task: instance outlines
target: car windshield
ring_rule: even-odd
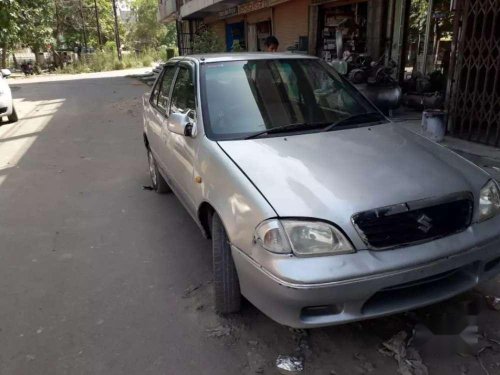
[[[276,129],[286,127],[286,131],[298,131],[317,130],[348,118],[356,120],[349,123],[364,124],[368,119],[362,114],[373,114],[378,111],[346,82],[330,67],[316,59],[286,59],[258,60],[220,62],[201,64],[201,82],[205,130],[209,138],[217,140],[232,139],[241,139],[261,133],[275,133]],[[383,116],[378,117],[379,122]]]

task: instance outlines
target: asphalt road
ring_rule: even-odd
[[[11,83],[21,121],[0,126],[0,374],[106,374],[276,374],[274,363],[278,355],[300,353],[306,356],[306,374],[396,374],[397,361],[378,352],[382,342],[411,324],[406,315],[311,331],[306,335],[276,324],[247,303],[242,314],[226,319],[217,316],[212,309],[210,242],[203,237],[174,195],[158,195],[141,187],[150,184],[145,151],[142,142],[141,96],[148,87],[119,73],[106,74],[16,81]],[[448,361],[429,361],[430,373],[459,374],[464,368],[472,373],[483,371],[476,358],[455,356]],[[491,374],[500,373],[498,350],[497,345],[482,356]],[[488,330],[491,337],[500,334],[497,312],[488,311]]]

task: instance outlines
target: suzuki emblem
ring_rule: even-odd
[[[429,231],[432,227],[432,219],[425,214],[422,214],[417,220],[417,221],[420,225],[419,224],[418,229],[425,233],[429,232]]]

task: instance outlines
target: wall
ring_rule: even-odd
[[[288,47],[293,46],[297,42],[299,36],[308,36],[308,12],[309,0],[291,0],[291,1],[278,5],[273,8],[273,27],[274,35],[278,38],[279,44],[279,51],[286,51]]]
[[[223,43],[225,44],[225,37],[226,39],[225,32],[225,24],[224,20],[220,20],[209,25],[210,29],[214,31]]]

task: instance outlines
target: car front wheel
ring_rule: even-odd
[[[228,237],[221,220],[217,214],[214,214],[212,220],[212,237],[213,259],[213,271],[215,299],[215,308],[218,313],[222,314],[226,314],[238,312],[241,307],[241,297],[239,281],[237,273],[232,256]]]
[[[167,193],[171,191],[171,190],[167,183],[161,175],[159,171],[155,160],[151,150],[148,150],[148,156],[149,170],[152,183],[153,190],[154,190],[158,193]]]

